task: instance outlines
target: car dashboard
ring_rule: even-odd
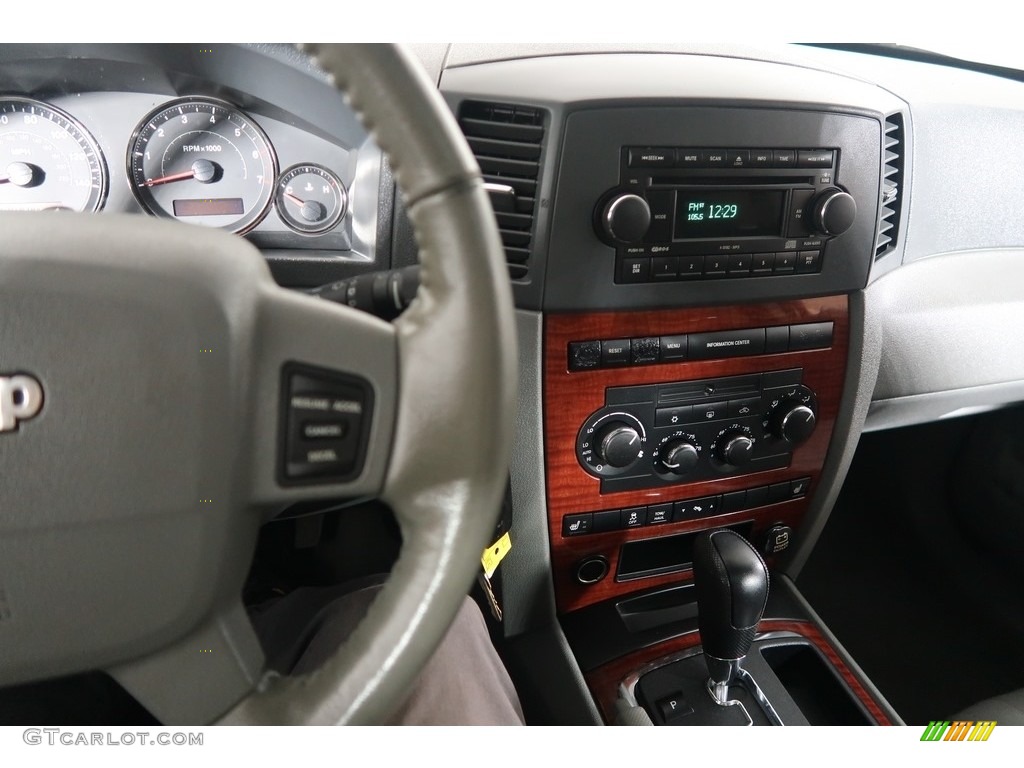
[[[499,572],[503,637],[518,686],[538,691],[534,705],[551,722],[612,722],[633,707],[660,726],[673,718],[656,705],[667,695],[650,675],[687,657],[696,644],[692,590],[694,540],[703,531],[730,527],[754,543],[778,579],[763,627],[762,678],[786,684],[769,648],[787,638],[814,650],[855,702],[853,722],[898,723],[901,719],[794,587],[836,503],[862,434],[982,411],[1024,400],[1024,336],[1010,332],[1024,315],[1024,279],[1020,135],[1024,83],[964,69],[825,49],[694,44],[673,46],[419,45],[411,48],[455,115],[481,168],[506,251],[519,343],[519,405],[510,479],[512,549]],[[24,45],[0,51],[0,209],[57,207],[167,217],[235,232],[261,250],[280,284],[303,289],[417,263],[416,247],[385,157],[314,61],[292,47],[271,45],[161,46]],[[47,138],[60,144],[51,161],[66,178],[66,198],[36,197]],[[782,717],[807,722],[798,706]]]

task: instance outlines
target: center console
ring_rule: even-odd
[[[792,722],[890,722],[889,711],[784,575],[787,558],[806,535],[811,507],[826,494],[826,460],[846,436],[836,430],[854,393],[843,391],[854,348],[850,296],[865,287],[893,205],[887,119],[899,103],[870,86],[794,67],[703,57],[579,56],[487,63],[446,76],[457,112],[465,99],[481,99],[475,77],[486,74],[506,88],[508,104],[491,104],[485,113],[514,127],[482,127],[479,102],[462,111],[464,127],[488,138],[472,142],[495,197],[519,308],[539,311],[539,396],[520,405],[521,424],[534,424],[540,415],[547,552],[532,552],[549,563],[556,619],[605,721],[614,721],[617,706],[641,707],[656,725],[678,721],[675,683],[705,674],[693,581],[694,552],[709,531],[732,530],[751,542],[772,572],[773,586],[748,662]],[[802,677],[820,681],[821,698],[792,690]],[[528,135],[547,144],[540,150],[503,147]],[[515,470],[511,495],[531,505],[530,490],[518,490]],[[531,182],[510,178],[526,167],[531,157]]]

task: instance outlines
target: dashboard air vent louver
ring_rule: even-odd
[[[875,250],[875,261],[896,248],[900,224],[900,216],[904,161],[904,123],[902,114],[894,113],[886,118],[884,140],[884,163],[879,224]]]
[[[494,208],[512,279],[523,279],[528,275],[534,226],[534,215],[539,183],[540,165],[544,135],[544,113],[539,108],[469,101],[462,104],[459,114],[460,126],[480,166]]]

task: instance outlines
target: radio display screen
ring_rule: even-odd
[[[782,222],[785,194],[785,190],[713,190],[709,191],[680,189],[677,194],[674,240],[713,238],[762,236],[779,237],[782,231]]]

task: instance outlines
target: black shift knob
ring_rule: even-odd
[[[733,530],[721,529],[700,534],[694,543],[693,560],[694,577],[697,597],[699,630],[704,652],[708,656],[724,660],[742,659],[748,652],[766,605],[769,583],[768,569],[761,556],[751,544]]]

